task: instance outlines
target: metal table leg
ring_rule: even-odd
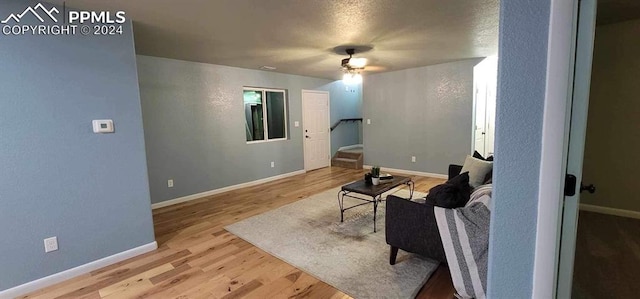
[[[376,218],[378,203],[378,199],[375,197],[373,197],[374,209],[373,221],[374,227],[374,234],[376,231]]]
[[[344,211],[344,196],[346,193],[346,192],[342,190],[338,192],[338,201],[340,209],[341,217],[341,222],[344,222],[344,217],[343,219]]]
[[[411,180],[409,180],[406,184],[409,186],[410,190],[410,195],[409,199],[412,199],[415,186],[415,183]]]

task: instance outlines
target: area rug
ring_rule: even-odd
[[[349,210],[345,212],[345,221],[341,224],[337,196],[339,187],[309,197],[260,215],[255,216],[225,227],[228,231],[326,283],[355,298],[413,298],[438,266],[437,262],[420,256],[400,251],[396,265],[389,265],[389,247],[385,241],[385,202],[378,206],[377,221],[377,232],[373,233],[373,205],[369,204]],[[399,196],[406,197],[408,193],[405,189],[392,189],[388,194],[394,193]],[[345,207],[363,202],[345,198]],[[414,199],[422,194],[414,194]]]

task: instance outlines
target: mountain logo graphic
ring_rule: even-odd
[[[22,13],[18,14],[10,14],[7,18],[0,22],[0,23],[5,24],[12,20],[17,23],[20,23],[21,19],[28,13],[30,13],[43,23],[45,22],[41,14],[48,16],[52,20],[57,23],[58,21],[54,14],[58,14],[59,10],[54,7],[48,10],[40,3],[39,3],[32,8],[31,6],[27,7]],[[40,11],[40,14],[37,12]]]

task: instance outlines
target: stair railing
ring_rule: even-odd
[[[332,131],[342,123],[345,122],[355,122],[360,121],[361,123],[363,119],[361,118],[345,118],[339,120],[330,127],[331,132]]]

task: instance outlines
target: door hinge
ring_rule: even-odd
[[[575,176],[571,174],[566,174],[565,180],[564,195],[567,196],[574,196],[576,193],[576,188],[577,180],[576,176]]]

